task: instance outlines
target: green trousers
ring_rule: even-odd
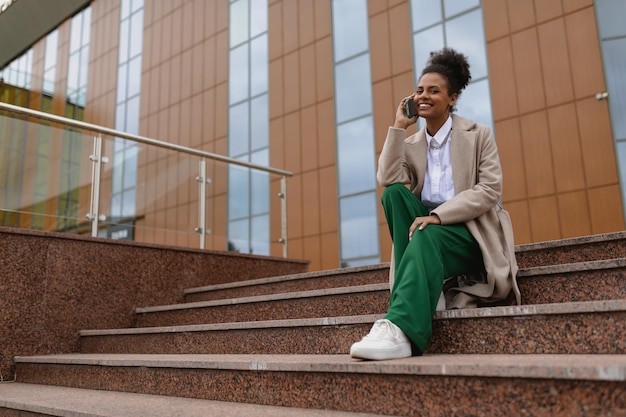
[[[432,321],[443,286],[443,281],[447,277],[478,271],[484,268],[480,248],[465,224],[439,225],[428,224],[422,231],[416,229],[410,241],[408,235],[410,226],[417,217],[429,215],[428,211],[419,199],[402,184],[394,184],[383,190],[382,203],[394,246],[393,251],[395,266],[394,284],[391,291],[389,308],[385,318],[399,326],[419,351],[424,353],[432,334]]]

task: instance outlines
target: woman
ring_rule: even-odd
[[[369,334],[350,348],[352,358],[379,360],[421,355],[425,350],[432,334],[432,319],[446,280],[446,308],[465,308],[503,300],[513,291],[519,305],[520,297],[515,278],[517,271],[510,218],[501,206],[502,174],[495,141],[488,127],[452,114],[459,96],[471,79],[467,57],[451,49],[446,48],[432,54],[421,76],[415,92],[401,101],[397,108],[394,125],[390,127],[379,160],[377,180],[384,188],[382,202],[393,243],[390,277],[392,284],[389,308],[384,319],[376,321]],[[426,126],[406,139],[406,129],[417,121],[418,117],[425,118]],[[408,118],[405,108],[406,100],[412,100],[417,109],[417,116]]]

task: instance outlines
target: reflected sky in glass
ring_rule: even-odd
[[[231,2],[230,7],[229,18],[230,18],[229,22],[230,48],[248,40],[249,36],[249,32],[248,15],[249,15],[248,8],[249,7],[248,0],[238,0]]]
[[[443,25],[440,24],[429,29],[419,32],[414,35],[414,59],[416,83],[412,88],[410,92],[414,91],[421,74],[427,63],[431,52],[441,50],[444,46]]]
[[[471,13],[465,14],[457,18],[451,19],[446,22],[446,32],[447,46],[453,48],[467,56],[470,64],[470,71],[474,80],[487,76],[487,63],[485,37],[481,10],[479,8]]]
[[[341,258],[346,259],[378,255],[379,251],[377,214],[378,199],[375,192],[340,199],[340,206]]]
[[[333,42],[335,62],[338,62],[355,55],[369,50],[368,24],[368,19],[366,3],[362,0],[333,0],[332,4]]]
[[[251,249],[251,253],[259,255],[270,255],[270,244],[269,215],[263,215],[261,216],[253,217],[251,220],[251,240],[250,245]]]
[[[595,0],[595,10],[597,14],[599,33],[600,31],[601,38],[608,38],[613,37],[626,36],[626,26],[625,22],[626,12],[626,2],[623,0]]]
[[[248,98],[249,77],[248,42],[236,48],[231,50],[230,54],[229,71],[229,103],[233,104]]]
[[[249,172],[248,168],[239,167],[231,164],[228,169],[229,174],[228,183],[228,206],[229,218],[233,219],[247,217],[249,214],[250,192]]]
[[[618,139],[626,139],[626,38],[604,41],[602,41],[607,87],[610,94],[608,102],[610,110],[615,138]]]
[[[251,108],[250,115],[252,128],[250,133],[251,137],[251,150],[255,151],[269,146],[269,113],[268,94],[265,94],[256,98],[251,101]]]
[[[237,156],[249,152],[249,142],[248,138],[249,132],[249,119],[248,110],[249,102],[246,101],[238,105],[231,107],[229,111],[229,137],[228,144],[230,156]]]
[[[488,80],[487,79],[470,84],[462,93],[457,103],[457,109],[456,114],[461,116],[489,126],[493,133],[490,93]]]
[[[411,13],[413,29],[414,31],[419,30],[432,25],[441,21],[442,17],[441,5],[438,1],[428,0],[411,0],[410,7],[411,5]]]
[[[444,0],[444,12],[446,17],[448,18],[464,11],[480,6],[480,0]]]
[[[337,151],[339,194],[342,195],[352,194],[372,189],[376,184],[375,179],[376,165],[375,167],[373,126],[372,117],[366,117],[338,126]]]
[[[250,46],[251,50],[250,81],[250,95],[255,96],[268,90],[268,55],[267,34],[266,34],[251,41]]]
[[[372,99],[369,54],[366,54],[359,57],[343,63],[336,66],[335,72],[336,76],[335,92],[337,119],[337,123],[341,123],[367,114],[371,114],[372,110]]]

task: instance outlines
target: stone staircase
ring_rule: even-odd
[[[388,264],[288,275],[188,289],[184,291],[182,304],[137,307],[134,328],[81,330],[80,352],[56,355],[16,357],[16,382],[0,383],[0,416],[288,416],[626,416],[626,232],[517,246],[516,250],[520,269],[518,280],[524,305],[436,312],[432,342],[423,357],[378,362],[356,361],[347,356],[350,345],[368,332],[373,322],[385,313],[388,300]]]

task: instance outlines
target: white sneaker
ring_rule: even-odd
[[[412,355],[411,345],[409,340],[401,329],[389,320],[385,319],[380,319],[375,322],[369,333],[359,342],[355,343],[351,346],[350,353],[351,357],[357,359],[380,360],[393,359],[409,357]]]

